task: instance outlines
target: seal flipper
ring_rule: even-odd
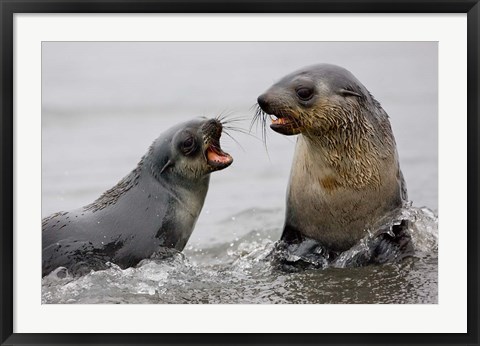
[[[330,257],[333,255],[316,241],[308,238],[298,243],[288,243],[282,240],[277,242],[273,250],[266,258],[270,259],[273,266],[283,271],[290,272],[296,272],[308,269],[322,269],[328,266]]]
[[[400,194],[403,202],[404,201],[408,201],[408,196],[406,182],[403,175],[402,171],[398,167],[399,171],[400,189]]]
[[[403,220],[398,224],[381,229],[371,238],[365,238],[349,249],[343,252],[338,252],[330,251],[317,241],[303,236],[294,228],[288,225],[285,226],[281,239],[276,245],[269,257],[271,259],[274,266],[281,270],[289,272],[295,272],[307,269],[322,269],[330,266],[342,268],[349,267],[358,267],[373,264],[383,264],[389,262],[397,262],[402,260],[407,257],[411,257],[414,253],[414,249],[408,229],[408,220]]]
[[[304,236],[294,227],[286,223],[285,225],[280,239],[288,243],[299,243],[303,241],[304,240]]]
[[[280,240],[276,244],[274,249],[268,257],[272,260],[272,264],[279,269],[288,272],[297,272],[301,270],[312,269],[319,269],[327,267],[329,262],[337,256],[337,253],[329,251],[316,240],[303,236],[296,228],[286,223]]]
[[[373,264],[382,264],[388,262],[392,262],[399,261],[407,257],[413,256],[414,252],[414,247],[411,240],[411,236],[408,231],[408,220],[402,220],[400,224],[394,225],[389,229],[379,231],[376,239],[378,242],[373,251],[372,256],[369,262]]]

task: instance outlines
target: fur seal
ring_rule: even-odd
[[[402,238],[402,248],[406,248],[405,244],[407,221],[403,220],[386,231],[380,229],[385,217],[400,209],[407,198],[407,189],[399,164],[395,141],[388,116],[379,103],[353,74],[341,67],[329,64],[319,64],[301,69],[286,76],[272,86],[258,98],[258,109],[254,120],[262,119],[264,123],[268,115],[272,120],[271,129],[283,135],[298,135],[287,194],[286,217],[281,239],[287,244],[298,244],[307,239],[315,241],[329,258],[333,258],[340,253],[349,249],[370,232],[390,240],[386,234],[393,234],[392,238]],[[386,245],[381,243],[376,245],[380,249]]]
[[[126,176],[116,185],[102,194],[99,198],[92,203],[76,210],[56,213],[42,220],[42,277],[61,266],[67,268],[72,275],[77,276],[107,267],[106,262],[112,262],[123,268],[130,267],[164,249],[183,250],[192,232],[203,205],[209,185],[210,173],[228,167],[233,161],[232,157],[221,149],[219,140],[223,129],[221,119],[199,119],[186,122],[170,128],[156,139],[133,171]]]

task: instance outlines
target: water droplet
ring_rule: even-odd
[[[234,221],[237,219],[234,217],[232,217],[231,220]]]

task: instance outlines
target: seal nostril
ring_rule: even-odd
[[[262,110],[267,112],[268,107],[269,109],[269,104],[268,99],[266,94],[261,94],[257,99],[258,104]]]

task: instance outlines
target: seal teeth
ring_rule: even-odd
[[[282,114],[276,117],[278,118],[274,120],[272,120],[272,124],[270,126],[273,130],[282,134],[287,135],[291,135],[300,133],[302,129],[294,118],[287,114]]]
[[[212,143],[207,149],[206,154],[208,163],[213,167],[216,169],[222,169],[228,166],[232,163],[233,159],[232,158],[229,154],[224,152],[220,147],[215,145]]]
[[[290,119],[286,118],[278,118],[276,119],[272,119],[272,124],[281,125],[283,125],[288,124],[292,122]]]
[[[220,149],[214,146],[210,146],[207,152],[207,156],[210,161],[214,161],[218,163],[226,163],[230,160],[229,155],[225,153]]]

